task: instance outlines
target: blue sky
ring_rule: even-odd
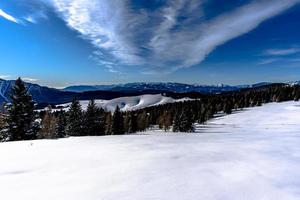
[[[30,0],[0,0],[0,78],[11,79],[21,76],[26,80],[48,86],[59,87],[76,84],[102,84],[149,81],[154,82],[162,81],[175,82],[209,84],[216,84],[221,83],[234,85],[267,81],[291,81],[300,80],[300,0],[119,0]]]

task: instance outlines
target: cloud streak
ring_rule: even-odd
[[[267,58],[269,59],[265,59],[259,62],[258,65],[267,65],[272,64],[281,60],[278,58]]]
[[[264,55],[273,56],[281,56],[292,55],[300,52],[300,48],[288,48],[286,49],[269,49],[264,52]]]
[[[32,78],[28,77],[22,77],[22,80],[26,82],[35,82],[39,80],[39,79]]]
[[[0,10],[0,17],[1,17],[9,21],[19,24],[21,22],[19,20],[11,15],[10,15],[1,9]]]
[[[300,2],[299,0],[257,0],[220,15],[204,21],[205,11],[203,7],[205,0],[166,0],[164,4],[154,10],[150,10],[145,8],[133,8],[131,0],[99,0],[95,1],[77,0],[46,0],[50,2],[56,11],[71,29],[75,30],[84,38],[91,42],[96,49],[95,55],[98,57],[98,62],[111,70],[116,66],[139,66],[143,73],[162,72],[168,72],[183,68],[191,67],[200,63],[213,51],[219,46],[256,28],[263,22],[285,11]],[[293,52],[291,51],[274,51],[268,52],[279,55]]]
[[[0,75],[0,79],[8,79],[12,76],[9,75]]]

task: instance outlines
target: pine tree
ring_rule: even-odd
[[[228,98],[226,98],[223,109],[223,112],[226,114],[231,114],[232,112],[233,106],[231,100]]]
[[[279,94],[277,95],[276,102],[280,102],[285,101],[289,98],[286,97],[288,97],[287,90],[286,92],[285,88],[281,88],[280,90],[279,88]]]
[[[5,119],[4,115],[0,113],[0,130],[2,130],[5,126]]]
[[[213,118],[213,117],[215,113],[214,106],[213,105],[209,103],[207,106],[207,109],[205,115],[205,121],[207,121],[212,118]]]
[[[96,105],[94,101],[95,100],[91,100],[88,105],[87,110],[85,114],[85,118],[84,127],[85,135],[104,135],[104,130],[103,115],[99,108]]]
[[[192,113],[190,112],[183,112],[181,115],[180,122],[181,120],[180,125],[180,132],[194,132],[194,128],[192,120],[190,114]]]
[[[113,135],[120,135],[125,134],[123,122],[124,119],[123,118],[122,112],[120,111],[119,106],[117,106],[115,111],[113,115],[112,122],[112,127],[111,131]]]
[[[65,114],[66,113],[62,110],[61,110],[58,115],[57,120],[56,129],[55,133],[56,131],[56,138],[62,138],[66,136],[66,132],[67,120]]]
[[[7,134],[5,130],[6,125],[5,120],[5,119],[4,115],[0,114],[0,142],[3,140],[5,140],[7,136],[6,134]]]
[[[71,136],[79,136],[83,135],[82,122],[82,115],[83,117],[82,109],[80,103],[77,99],[74,99],[71,104],[70,109],[68,113],[67,131],[67,134]]]
[[[294,93],[294,101],[299,101],[300,95],[300,89],[297,87],[296,86]]]
[[[184,112],[178,113],[175,115],[175,119],[173,125],[173,132],[193,132],[194,130],[194,128],[192,120],[190,114],[190,112],[182,111]]]
[[[98,125],[98,132],[97,130],[98,135],[105,135],[105,127],[106,113],[104,109],[102,108],[98,109],[97,110],[97,118],[96,122]]]
[[[25,85],[21,79],[22,78],[18,78],[15,83],[15,84],[12,89],[12,93],[11,97],[12,103],[9,107],[8,110],[8,117],[7,121],[8,125],[8,131],[9,139],[12,140],[18,140],[33,139],[36,137],[36,133],[34,129],[33,130],[34,116],[34,103],[31,96],[25,86]]]
[[[173,132],[180,132],[180,117],[181,113],[178,111],[177,111],[174,118],[173,125]]]
[[[128,133],[133,133],[137,132],[137,117],[135,113],[133,112],[131,112],[129,116]]]
[[[124,129],[125,133],[129,133],[129,127],[130,113],[129,112],[125,112],[124,117],[123,126],[124,124]]]

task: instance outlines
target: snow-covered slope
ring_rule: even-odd
[[[169,103],[175,103],[173,102],[192,100],[187,98],[181,99],[176,100],[170,97],[167,97],[160,94],[155,94],[157,95],[144,95],[129,97],[125,97],[117,98],[110,100],[94,100],[97,105],[97,106],[103,108],[107,111],[109,111],[113,112],[117,106],[123,111],[127,111],[141,109],[147,107],[152,106]],[[86,110],[89,101],[80,101],[81,104],[83,109]],[[63,104],[59,105],[67,108],[69,107],[71,103],[66,103],[68,104]]]
[[[7,200],[32,200],[36,199],[51,200],[176,200],[195,200],[199,199],[212,200],[262,200],[300,200],[300,194],[300,103],[288,102],[278,104],[274,103],[241,112],[212,120],[206,126],[197,126],[197,133],[181,133],[147,132],[142,135],[71,138],[56,140],[48,140],[0,143],[0,185],[1,191],[0,198]]]

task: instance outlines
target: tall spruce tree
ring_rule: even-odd
[[[181,113],[178,111],[177,111],[174,118],[173,123],[173,132],[180,132],[180,117]]]
[[[67,130],[67,134],[71,136],[79,136],[83,135],[82,122],[83,122],[82,117],[83,116],[82,109],[80,103],[77,99],[73,99],[70,109],[68,113]]]
[[[34,139],[36,136],[36,132],[35,132],[33,127],[34,119],[34,103],[30,94],[29,94],[27,89],[21,78],[18,78],[15,82],[15,84],[12,89],[12,93],[11,98],[12,102],[8,109],[8,117],[7,121],[8,125],[8,131],[9,139],[12,140],[19,140]]]
[[[231,101],[230,98],[226,98],[225,102],[224,103],[223,112],[226,114],[231,114],[232,112],[233,106]]]
[[[130,112],[129,116],[128,133],[133,133],[137,132],[137,117],[135,113],[134,112]]]
[[[299,87],[297,87],[295,86],[294,92],[293,97],[294,95],[294,101],[299,101],[300,95],[300,91]]]
[[[124,122],[124,119],[121,111],[120,110],[119,106],[117,106],[115,111],[113,115],[112,122],[112,124],[111,131],[113,135],[120,135],[125,134],[123,122]]]
[[[66,131],[67,121],[65,113],[63,110],[61,110],[58,115],[57,119],[56,132],[56,138],[62,138],[66,136]]]
[[[124,129],[125,133],[129,133],[129,126],[130,116],[130,112],[125,112],[124,123],[123,121],[124,127]]]
[[[6,124],[5,121],[4,114],[3,116],[0,112],[0,142],[5,139],[7,138],[7,131],[5,131]]]
[[[191,116],[191,111],[187,112],[188,111],[184,111],[181,115],[180,120],[180,132],[194,132],[194,128]]]
[[[183,112],[178,112],[175,116],[174,122],[173,125],[173,132],[193,132],[194,130],[194,128],[192,120],[190,114],[190,112],[187,112],[183,110]]]
[[[88,105],[87,110],[85,114],[84,130],[86,135],[105,135],[104,130],[103,115],[99,108],[96,105],[94,100],[91,100]]]

